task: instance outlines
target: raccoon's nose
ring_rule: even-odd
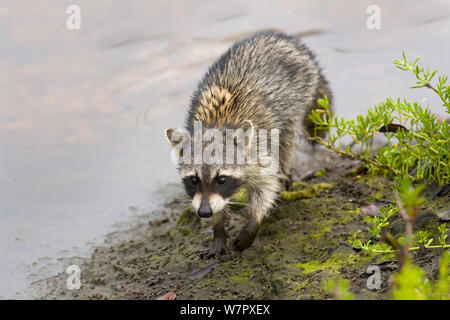
[[[213,213],[207,197],[203,197],[202,201],[197,213],[202,218],[207,218],[211,217]]]

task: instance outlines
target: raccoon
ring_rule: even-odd
[[[235,250],[242,251],[246,249],[253,243],[263,219],[268,213],[285,184],[289,190],[295,157],[295,146],[299,137],[313,134],[314,127],[308,116],[313,109],[321,108],[317,103],[317,99],[326,96],[332,106],[332,96],[328,83],[322,74],[313,54],[299,39],[281,32],[260,32],[238,41],[211,66],[200,82],[192,97],[184,131],[193,136],[195,124],[200,122],[202,133],[211,128],[218,130],[225,135],[227,130],[245,130],[244,151],[247,158],[251,146],[256,140],[256,150],[261,151],[260,144],[264,139],[256,135],[259,129],[278,130],[278,153],[279,169],[275,172],[261,172],[264,167],[261,160],[251,163],[180,163],[179,168],[187,195],[192,199],[192,204],[199,216],[203,218],[212,218],[213,232],[213,241],[211,247],[201,257],[209,258],[226,253],[226,239],[225,224],[228,213],[227,206],[236,192],[242,187],[247,189],[249,197],[249,220],[233,243]],[[175,135],[179,137],[178,143],[186,138],[179,130],[170,128],[165,131],[166,138],[174,149],[177,145]],[[183,157],[183,150],[176,152],[178,158]],[[202,141],[203,147],[207,147],[207,141]],[[318,134],[324,137],[325,131]],[[274,157],[272,152],[268,157]]]

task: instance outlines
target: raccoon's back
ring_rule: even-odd
[[[194,120],[198,120],[210,126],[225,126],[230,125],[237,126],[244,121],[250,119],[255,125],[269,129],[275,127],[281,127],[288,122],[302,119],[305,113],[315,97],[320,79],[320,70],[315,61],[313,54],[297,39],[282,33],[262,32],[237,42],[212,65],[199,84],[192,98],[190,111],[187,118],[187,127],[191,126]]]

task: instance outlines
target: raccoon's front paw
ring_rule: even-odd
[[[234,248],[238,251],[242,251],[250,247],[254,240],[256,236],[256,233],[250,232],[244,229],[238,236],[235,240],[233,244]]]
[[[209,249],[202,253],[200,255],[201,258],[207,260],[205,259],[210,259],[215,257],[219,258],[226,253],[226,248],[225,241],[224,241],[220,239],[215,239],[217,240],[213,240],[213,244],[212,245]]]

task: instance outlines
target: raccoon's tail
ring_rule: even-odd
[[[317,89],[316,94],[305,115],[303,120],[303,124],[302,128],[309,137],[314,137],[314,124],[309,117],[312,111],[319,109],[324,109],[317,103],[317,99],[327,97],[329,104],[329,109],[331,113],[333,110],[333,98],[332,93],[327,80],[320,73],[319,84]],[[316,134],[321,138],[325,137],[328,131],[326,130],[318,130]],[[308,139],[313,145],[317,143]],[[325,113],[323,117],[326,117]]]

